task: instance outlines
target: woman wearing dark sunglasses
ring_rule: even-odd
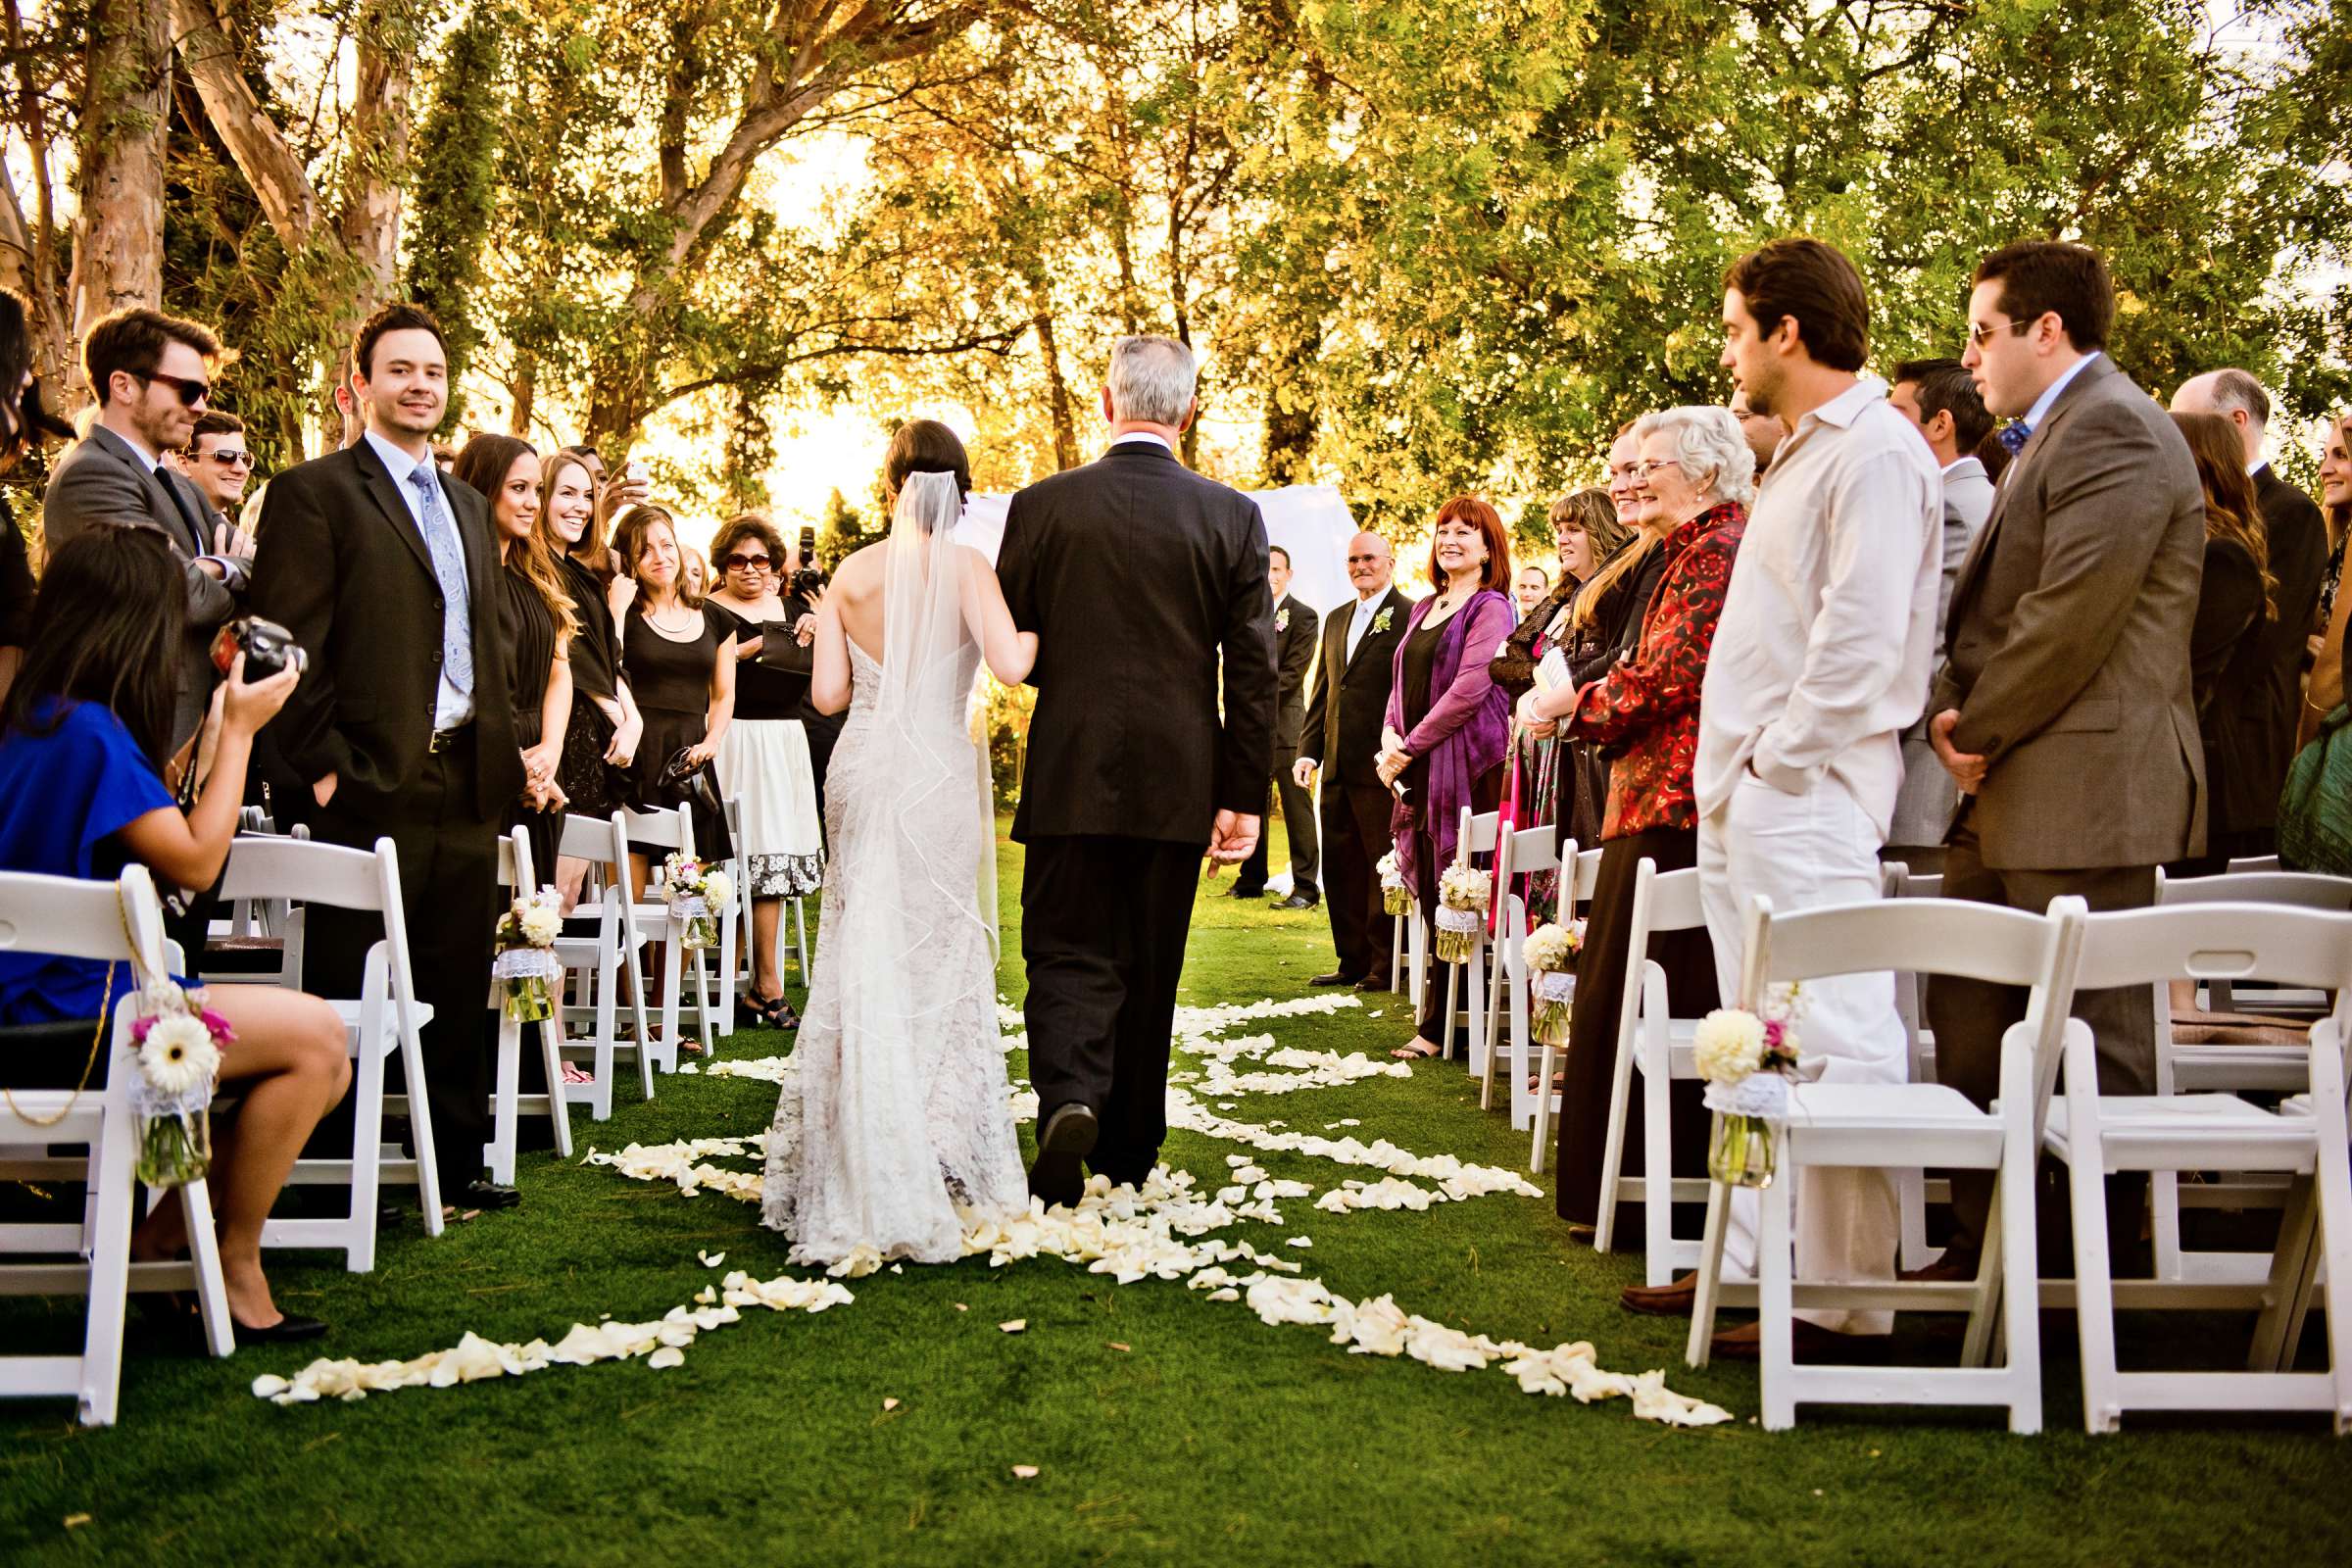
[[[752,901],[754,976],[751,992],[737,1001],[744,1021],[796,1029],[800,1019],[784,1002],[777,954],[783,901],[811,894],[821,885],[823,858],[809,748],[797,711],[809,687],[808,661],[793,657],[802,647],[781,595],[791,561],[776,529],[759,514],[744,514],[721,526],[710,552],[717,579],[705,608],[725,612],[737,625],[738,667],[734,717],[719,744],[715,761],[721,797],[740,800],[748,894]]]

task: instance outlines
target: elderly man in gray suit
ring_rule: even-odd
[[[1956,359],[1928,359],[1903,362],[1896,367],[1888,395],[1888,405],[1913,424],[1940,468],[1942,489],[1941,570],[1936,636],[1940,647],[1959,572],[1992,507],[1994,487],[1974,451],[1992,430],[1993,421],[1970,373]],[[1944,839],[1958,808],[1958,790],[1938,760],[1929,738],[1928,713],[1900,740],[1905,772],[1882,857],[1923,873],[1941,868]]]
[[[139,307],[111,314],[93,326],[83,342],[84,368],[98,403],[88,434],[65,453],[53,470],[43,499],[42,523],[46,546],[52,550],[93,526],[152,527],[165,535],[185,566],[188,615],[172,741],[175,752],[197,734],[203,723],[218,677],[208,653],[219,627],[234,615],[245,586],[249,551],[215,533],[203,497],[163,460],[185,446],[211,387],[209,367],[220,351],[214,334],[195,323]]]
[[[2205,532],[2202,488],[2188,448],[2168,415],[2101,353],[2116,312],[2112,285],[2101,258],[2083,246],[2036,241],[2008,245],[1981,262],[1970,301],[1967,364],[2015,455],[1953,594],[1945,664],[1930,695],[1932,742],[1965,797],[1948,842],[1943,894],[2039,912],[2056,895],[2081,895],[2094,911],[2151,904],[2157,865],[2204,848],[2204,762],[2191,694],[2188,647],[2200,587]],[[1985,1105],[1995,1094],[2000,1038],[2025,1004],[2015,990],[1939,976],[1927,995],[1941,1079]],[[2096,1031],[2101,1091],[2144,1095],[2155,1090],[2153,1019],[2146,988],[2079,994],[2074,1011]],[[1937,1272],[1973,1277],[1989,1208],[1990,1173],[1952,1173],[1957,1237]],[[2140,1180],[2110,1177],[2111,1235],[2126,1253],[2135,1250]]]

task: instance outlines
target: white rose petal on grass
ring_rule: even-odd
[[[884,1413],[888,1413],[898,1408],[901,1401],[895,1397],[886,1397],[882,1400],[881,1407]]]
[[[655,1350],[648,1358],[647,1365],[654,1369],[668,1369],[682,1364],[684,1357],[681,1348],[674,1347],[664,1347]]]
[[[1296,1237],[1290,1238],[1286,1245],[1295,1249],[1309,1249],[1314,1245],[1311,1236],[1302,1235]]]
[[[1023,1333],[1026,1328],[1026,1319],[1013,1319],[1001,1322],[998,1326],[1002,1332],[1009,1335]]]
[[[1017,1464],[1010,1467],[1011,1473],[1015,1478],[1024,1480],[1035,1479],[1040,1473],[1038,1466],[1022,1464]]]
[[[700,1262],[707,1267],[719,1267],[724,1261],[727,1254],[723,1251],[714,1254],[704,1250],[698,1250],[697,1255]]]

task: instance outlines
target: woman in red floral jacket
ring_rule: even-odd
[[[1582,1225],[1596,1221],[1621,1002],[1629,968],[1628,932],[1637,864],[1647,858],[1662,874],[1696,864],[1696,822],[1692,770],[1706,662],[1753,493],[1753,460],[1734,416],[1720,408],[1681,408],[1645,416],[1634,429],[1642,457],[1636,474],[1643,544],[1624,553],[1620,573],[1639,572],[1647,557],[1659,574],[1637,639],[1612,669],[1581,686],[1533,693],[1522,702],[1521,717],[1542,733],[1557,731],[1593,746],[1611,761],[1601,858],[1580,958],[1562,1093],[1556,1200],[1561,1216]],[[1664,967],[1676,1016],[1699,1016],[1717,1004],[1716,965],[1702,928],[1651,938],[1647,954]],[[1703,1167],[1707,1119],[1693,1084],[1676,1086],[1674,1149],[1693,1173]],[[1642,1173],[1640,1075],[1631,1086],[1622,1174]],[[1640,1245],[1642,1219],[1635,1207],[1618,1233],[1627,1246]],[[1605,593],[1613,585],[1605,572],[1585,592]]]

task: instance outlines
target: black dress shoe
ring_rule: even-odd
[[[1358,984],[1357,980],[1342,971],[1334,971],[1313,977],[1306,983],[1315,987],[1353,986]]]
[[[494,1183],[487,1180],[477,1180],[467,1184],[453,1196],[459,1207],[487,1210],[515,1208],[521,1203],[521,1194],[517,1188]]]
[[[326,1334],[329,1325],[318,1319],[285,1313],[277,1323],[265,1328],[250,1328],[232,1321],[234,1343],[239,1346],[290,1344],[318,1340]]]
[[[1265,890],[1262,886],[1249,890],[1237,885],[1230,891],[1228,896],[1237,899],[1252,900],[1261,899],[1265,896]]]
[[[1383,976],[1371,976],[1353,983],[1353,990],[1360,993],[1378,993],[1391,991],[1392,985],[1388,978]]]
[[[1075,1102],[1058,1106],[1039,1127],[1037,1156],[1029,1171],[1028,1190],[1048,1205],[1075,1205],[1084,1194],[1083,1161],[1095,1149],[1100,1129],[1098,1118],[1089,1106]]]
[[[1277,907],[1292,910],[1302,910],[1316,908],[1319,904],[1319,898],[1315,896],[1297,894],[1293,894],[1282,902]]]

